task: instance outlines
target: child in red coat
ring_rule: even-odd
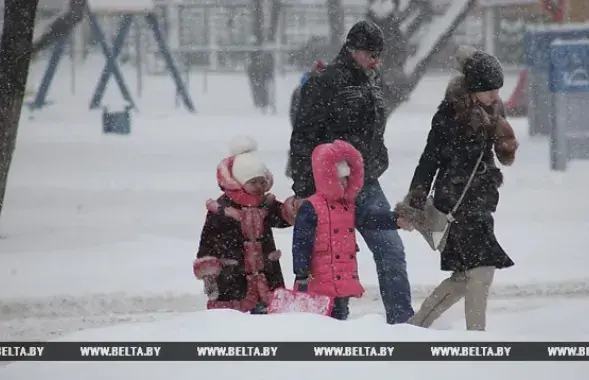
[[[231,146],[232,155],[221,162],[217,169],[217,181],[223,193],[217,200],[206,201],[208,211],[202,232],[197,257],[193,265],[194,274],[197,279],[203,280],[208,298],[207,309],[225,308],[260,314],[265,312],[271,291],[279,287],[284,287],[284,280],[279,260],[282,254],[276,247],[271,228],[286,228],[292,225],[294,217],[294,197],[289,198],[284,204],[277,201],[269,191],[273,184],[273,176],[256,153],[257,143],[249,137],[240,137],[233,140]]]
[[[312,153],[312,167],[316,193],[302,202],[296,216],[293,234],[293,268],[295,276],[295,288],[301,291],[306,291],[329,296],[335,299],[331,316],[336,319],[343,320],[347,319],[349,314],[349,301],[351,297],[362,297],[364,289],[359,280],[357,260],[356,256],[359,250],[356,240],[355,229],[355,200],[363,185],[364,175],[362,155],[352,145],[344,141],[338,140],[332,143],[317,146]],[[377,229],[396,229],[400,227],[412,229],[404,220],[397,220],[395,213],[388,212],[376,216],[374,221],[366,228]]]
[[[296,287],[301,291],[306,291],[334,297],[333,318],[344,320],[349,316],[348,305],[350,297],[361,297],[365,291],[359,280],[356,255],[358,251],[355,234],[355,199],[363,185],[364,172],[361,154],[349,143],[337,139],[334,143],[318,145],[312,153],[312,166],[316,192],[302,203],[296,218],[293,236],[293,267],[296,278]]]

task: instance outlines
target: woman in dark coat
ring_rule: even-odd
[[[518,145],[512,129],[505,119],[503,108],[498,92],[503,85],[503,72],[500,64],[495,57],[484,52],[463,46],[456,55],[462,75],[452,79],[437,112],[433,118],[426,145],[414,174],[409,193],[403,202],[397,206],[397,212],[410,218],[415,209],[423,209],[430,189],[434,191],[434,205],[440,212],[449,213],[457,202],[482,152],[482,158],[471,185],[458,209],[453,215],[456,220],[451,226],[446,244],[441,254],[441,270],[454,272],[449,278],[443,281],[424,302],[421,308],[409,322],[427,328],[440,316],[464,296],[467,330],[484,330],[486,326],[486,313],[487,301],[495,270],[510,267],[514,264],[498,242],[495,235],[493,214],[496,210],[499,200],[499,189],[503,181],[502,173],[495,163],[495,156],[502,165],[512,165]]]

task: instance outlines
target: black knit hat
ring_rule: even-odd
[[[384,36],[383,32],[379,26],[372,22],[364,20],[359,22],[352,26],[347,35],[346,39],[345,46],[349,48],[360,50],[381,53],[384,47]]]
[[[466,85],[469,92],[481,92],[495,90],[502,88],[504,83],[504,77],[503,70],[500,63],[496,57],[483,51],[477,50],[469,57],[465,59],[461,70],[464,76]]]

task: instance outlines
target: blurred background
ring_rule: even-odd
[[[220,194],[215,174],[218,162],[229,154],[228,142],[238,134],[249,134],[259,142],[260,154],[276,177],[272,191],[280,200],[292,195],[291,182],[284,174],[291,131],[289,112],[292,95],[316,60],[330,61],[338,51],[349,28],[359,20],[369,18],[382,26],[386,39],[382,67],[385,80],[395,86],[404,74],[410,97],[391,114],[385,136],[391,164],[380,180],[391,204],[404,198],[429,131],[432,117],[444,95],[456,46],[467,43],[495,54],[506,68],[505,84],[501,92],[520,145],[514,166],[502,168],[506,177],[496,218],[496,235],[517,265],[496,275],[491,311],[494,329],[518,334],[569,331],[558,339],[589,335],[585,320],[589,290],[587,248],[589,225],[588,164],[589,45],[585,43],[576,58],[556,74],[586,72],[573,86],[574,94],[551,98],[548,84],[552,76],[549,43],[569,32],[567,39],[589,39],[589,0],[87,0],[40,0],[35,27],[34,50],[0,225],[0,339],[48,339],[77,330],[125,322],[153,320],[176,312],[200,310],[205,304],[201,284],[192,274],[192,263],[205,216],[205,201]],[[439,268],[439,256],[429,249],[418,234],[402,233],[414,297],[418,304],[445,275]],[[361,242],[360,272],[368,295],[354,307],[355,316],[382,312],[374,261],[367,247]],[[569,128],[560,140],[585,141],[572,149],[556,149],[550,114],[558,100]],[[276,230],[276,241],[285,254],[281,262],[287,283],[292,284],[292,229]],[[437,327],[463,330],[463,315],[457,310]],[[530,41],[533,30],[557,30],[541,44]],[[584,153],[568,160],[571,151]]]
[[[391,2],[390,12],[399,14],[401,21],[417,22],[409,31],[409,43],[416,46],[427,31],[428,17],[444,14],[452,0],[375,0],[154,0],[152,4],[161,20],[164,32],[174,54],[184,65],[190,66],[192,70],[223,71],[244,71],[249,52],[256,50],[256,25],[266,29],[263,44],[275,54],[278,73],[306,70],[315,59],[328,59],[330,55],[330,41],[337,41],[334,48],[339,50],[339,43],[351,25],[365,17],[371,4]],[[508,68],[523,65],[523,41],[526,24],[550,21],[553,16],[545,0],[477,0],[454,33],[450,42],[436,53],[436,58],[430,65],[431,69],[444,68],[456,44],[470,44],[495,54]],[[124,44],[121,60],[135,65],[139,60],[149,74],[159,74],[165,69],[157,50],[153,38],[146,25],[139,23],[131,31],[132,36]],[[108,5],[113,0],[96,0],[94,10],[109,35],[114,36],[118,27],[118,21],[125,8],[132,9],[137,0],[122,0],[110,9]],[[69,0],[40,0],[37,19],[36,36],[41,35],[55,18],[68,9]],[[88,55],[101,52],[88,26],[82,25],[71,38],[78,59],[83,61]],[[583,0],[568,0],[569,5],[566,20],[572,22],[587,20],[589,16],[589,3]],[[264,28],[264,23],[257,22],[260,17],[278,25]]]
[[[518,72],[524,65],[524,37],[527,24],[576,23],[589,19],[589,2],[582,0],[420,0],[140,0],[115,1],[111,0],[91,0],[90,5],[109,42],[116,36],[124,14],[153,11],[166,42],[165,50],[170,52],[185,80],[190,81],[190,73],[243,73],[249,76],[253,96],[261,91],[268,100],[265,104],[254,103],[259,108],[276,110],[275,77],[308,71],[316,60],[329,61],[335,56],[348,29],[359,20],[368,18],[379,23],[387,36],[387,53],[384,57],[384,73],[388,82],[396,82],[395,68],[405,67],[407,75],[415,74],[414,86],[420,81],[425,71],[448,70],[456,45],[469,44],[496,55],[508,71]],[[101,47],[89,22],[76,22],[72,32],[60,38],[69,27],[58,23],[75,13],[82,14],[83,0],[40,0],[35,30],[36,52],[33,59],[34,76],[36,63],[49,59],[54,41],[63,38],[63,49],[71,64],[70,82],[75,81],[77,67],[102,54]],[[145,76],[162,76],[168,73],[164,57],[146,20],[138,18],[129,29],[127,38],[121,44],[118,60],[125,70],[134,69],[139,93]],[[522,114],[522,101],[515,101],[513,114]],[[36,90],[30,84],[27,93],[31,96]],[[453,25],[439,24],[444,18]]]

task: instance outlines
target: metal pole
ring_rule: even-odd
[[[137,89],[138,97],[142,96],[143,83],[142,60],[141,56],[142,52],[141,45],[141,30],[140,23],[136,21],[135,26],[135,39],[136,59],[136,63],[137,85]]]
[[[491,6],[488,6],[483,9],[484,15],[484,20],[483,18],[484,28],[484,40],[485,50],[491,54],[495,54],[495,8]]]
[[[75,95],[76,91],[76,65],[75,42],[75,34],[73,29],[69,35],[68,39],[70,50],[70,55],[69,53],[70,61],[70,90],[72,95]]]
[[[208,93],[208,65],[204,67],[203,76],[203,89],[202,87],[203,93]]]

